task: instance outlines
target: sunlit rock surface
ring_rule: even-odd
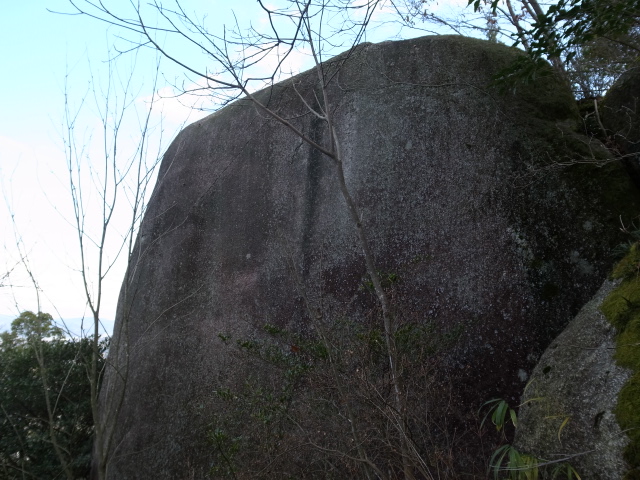
[[[359,208],[379,270],[394,277],[392,297],[399,322],[432,325],[435,336],[449,339],[438,371],[451,387],[451,423],[474,455],[474,438],[459,433],[475,428],[468,421],[485,400],[499,396],[517,403],[526,379],[543,350],[596,291],[611,264],[610,249],[618,240],[618,218],[637,214],[626,173],[613,162],[599,169],[583,163],[565,167],[591,153],[587,140],[573,133],[577,115],[570,91],[549,75],[532,84],[503,89],[491,86],[492,76],[517,54],[505,46],[453,35],[361,46],[351,55],[339,57],[323,66],[332,79],[328,91],[344,161],[346,181]],[[377,323],[377,302],[369,290],[360,244],[340,193],[333,163],[244,99],[186,128],[168,149],[138,238],[131,269],[123,286],[101,402],[110,443],[109,478],[204,478],[214,465],[210,419],[225,412],[213,411],[212,393],[241,380],[244,371],[239,359],[228,355],[223,339],[260,338],[266,323],[313,336],[307,303],[327,321],[346,319],[368,325]],[[310,113],[298,96],[317,106],[318,78],[312,70],[257,94],[258,98],[316,142],[326,144],[328,131],[321,120]],[[486,457],[467,460],[466,471],[486,471]],[[442,400],[425,391],[425,407]],[[283,452],[280,461],[296,457]]]

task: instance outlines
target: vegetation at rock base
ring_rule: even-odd
[[[507,478],[511,480],[534,480],[540,478],[566,479],[571,480],[575,479],[580,480],[580,475],[568,461],[549,461],[521,451],[509,443],[499,446],[493,453],[489,462],[489,467],[495,479]],[[485,412],[482,424],[486,423],[489,419],[504,440],[507,440],[506,428],[510,423],[514,430],[518,427],[518,419],[517,410],[513,408],[503,399],[497,398],[485,402],[478,413]],[[567,418],[561,425],[558,431],[559,438],[563,428],[568,420]],[[529,401],[535,401],[544,400],[534,398]]]
[[[13,321],[11,331],[0,333],[0,477],[7,479],[29,478],[48,479],[67,477],[76,479],[89,477],[93,432],[90,399],[90,388],[87,371],[91,357],[92,345],[89,339],[76,340],[65,338],[61,329],[55,326],[49,314],[25,311]],[[106,348],[104,341],[100,346],[103,353]]]
[[[209,474],[217,478],[392,478],[402,471],[404,458],[398,448],[398,430],[393,424],[401,419],[392,406],[392,393],[385,353],[384,332],[343,319],[333,323],[317,323],[313,333],[300,335],[271,324],[264,324],[267,339],[236,339],[224,334],[218,336],[231,355],[247,364],[246,375],[238,375],[224,386],[216,389],[210,399],[216,407],[202,413],[203,421],[208,422],[208,439],[215,453],[215,462]],[[478,441],[478,420],[472,411],[467,418],[456,418],[455,399],[447,385],[440,383],[434,374],[443,353],[457,341],[461,331],[438,334],[434,326],[405,324],[395,334],[403,379],[407,382],[406,396],[408,429],[412,432],[410,460],[416,471],[430,479],[429,472],[436,468],[444,478],[455,477],[454,463],[467,455],[464,446]],[[452,437],[447,431],[447,423],[468,427]],[[297,452],[295,461],[286,453],[292,449]],[[475,467],[474,475],[483,476],[481,467]]]
[[[621,74],[637,63],[640,47],[640,4],[635,0],[561,0],[550,5],[542,5],[536,0],[468,0],[476,13],[484,15],[487,21],[487,38],[497,40],[499,33],[509,36],[528,53],[499,75],[500,80],[513,82],[526,81],[545,75],[548,60],[557,72],[569,82],[577,98],[595,98],[603,95]],[[410,0],[409,4],[418,4],[416,0]]]

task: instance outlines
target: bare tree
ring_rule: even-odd
[[[106,84],[92,76],[87,92],[81,99],[77,107],[72,107],[73,97],[69,89],[69,81],[65,82],[63,132],[70,198],[73,209],[73,224],[78,240],[79,271],[90,316],[90,337],[92,341],[92,356],[88,373],[91,389],[91,406],[95,429],[94,456],[100,472],[104,472],[108,461],[107,454],[113,440],[113,429],[108,427],[117,421],[118,407],[111,411],[101,411],[98,407],[99,388],[103,373],[100,367],[103,363],[101,341],[106,332],[102,324],[102,309],[104,302],[105,280],[113,273],[119,259],[125,257],[128,271],[136,261],[132,257],[134,238],[140,224],[150,193],[150,186],[155,178],[155,172],[162,155],[164,132],[162,122],[154,125],[161,58],[157,57],[152,93],[142,109],[138,104],[141,89],[134,83],[135,61],[123,74],[118,68],[119,64],[114,60],[107,62]],[[83,137],[83,124],[79,123],[83,109],[93,107],[100,117],[100,130],[95,136]],[[118,364],[118,377],[126,384],[127,362]],[[123,295],[129,295],[124,281]],[[120,325],[120,329],[128,328],[125,322]]]
[[[345,178],[345,161],[334,116],[334,108],[328,87],[340,67],[328,68],[324,61],[338,50],[348,49],[339,61],[345,63],[363,39],[374,14],[381,4],[380,0],[353,1],[349,0],[287,0],[278,7],[272,7],[259,0],[259,4],[268,21],[264,30],[254,26],[242,30],[239,24],[212,33],[204,19],[190,13],[178,0],[166,3],[155,0],[146,5],[131,3],[126,8],[120,9],[108,2],[70,0],[76,14],[82,14],[117,26],[130,43],[129,50],[150,47],[183,69],[192,87],[183,87],[183,94],[207,92],[221,106],[241,96],[252,102],[256,109],[282,125],[291,133],[321,153],[333,167],[344,203],[356,233],[368,275],[381,311],[381,321],[393,401],[386,407],[389,420],[399,434],[401,462],[405,478],[413,479],[416,465],[424,462],[417,460],[407,427],[404,388],[399,370],[396,337],[398,319],[379,274],[362,216]],[[326,132],[325,140],[316,140],[304,133],[291,121],[260,101],[253,93],[257,88],[273,85],[285,72],[285,60],[303,50],[311,59],[317,79],[317,94],[314,99],[298,95],[307,112],[321,120]],[[191,61],[184,48],[189,48],[202,55],[200,63]],[[100,479],[105,475],[107,465],[101,464]],[[353,434],[357,441],[358,432],[355,424]],[[78,213],[78,230],[83,231]],[[275,67],[267,67],[275,58]],[[362,462],[371,465],[365,455]],[[95,302],[92,310],[100,306]]]

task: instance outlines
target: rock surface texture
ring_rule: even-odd
[[[452,417],[461,418],[491,397],[518,398],[539,355],[600,286],[610,265],[609,249],[618,242],[618,218],[635,216],[637,206],[626,172],[616,164],[560,166],[581,159],[586,143],[573,132],[577,112],[569,91],[551,76],[504,93],[491,85],[493,75],[518,54],[505,46],[461,37],[444,36],[366,45],[323,65],[331,79],[328,94],[343,155],[346,183],[360,211],[378,269],[395,280],[391,296],[399,324],[429,325],[435,337],[449,339],[438,370],[451,386]],[[378,325],[377,302],[369,290],[361,247],[338,186],[335,165],[244,99],[186,128],[166,152],[123,287],[101,400],[110,450],[108,478],[203,478],[214,468],[213,451],[221,436],[212,431],[212,418],[217,415],[211,396],[243,375],[242,357],[229,356],[224,339],[260,338],[266,323],[313,337],[311,315],[320,315],[327,323],[347,320],[365,325]],[[299,99],[316,106],[318,78],[313,70],[257,94],[258,98],[316,142],[327,144],[327,128]],[[295,461],[284,445],[264,458]],[[443,400],[424,392],[424,407]],[[486,472],[486,457],[476,457],[476,470]]]
[[[636,185],[640,185],[640,66],[630,69],[622,75],[610,89],[604,99],[601,113],[603,126],[607,131],[611,142],[616,145],[620,152],[624,157],[624,163],[634,179]]]
[[[520,450],[534,455],[543,461],[550,461],[565,458],[584,479],[618,480],[623,478],[629,469],[623,457],[623,451],[630,440],[617,423],[615,412],[619,393],[631,375],[631,370],[617,365],[615,359],[616,343],[615,338],[616,330],[600,310],[602,303],[615,288],[616,283],[607,280],[594,297],[579,313],[564,331],[552,343],[543,355],[533,372],[519,412],[519,426],[516,432],[515,444]]]

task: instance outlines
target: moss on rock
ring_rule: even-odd
[[[619,395],[619,402],[615,411],[616,417],[622,429],[626,431],[631,440],[624,452],[624,457],[631,467],[629,471],[624,478],[626,480],[635,480],[640,479],[640,375],[639,371],[624,386]]]
[[[615,359],[620,366],[631,369],[633,373],[631,377],[620,391],[615,412],[618,423],[631,440],[624,452],[624,458],[628,462],[630,469],[625,476],[625,480],[633,480],[640,479],[640,277],[638,273],[638,266],[640,262],[640,247],[636,244],[622,261],[618,263],[613,272],[612,277],[622,279],[622,283],[613,291],[603,303],[601,309],[605,316],[618,330]]]
[[[635,273],[640,273],[640,249],[637,244],[631,247],[629,252],[615,267],[611,275],[612,279],[620,279],[630,277]]]
[[[622,334],[633,315],[637,313],[640,305],[640,279],[634,279],[623,283],[606,299],[601,308],[607,318]]]

